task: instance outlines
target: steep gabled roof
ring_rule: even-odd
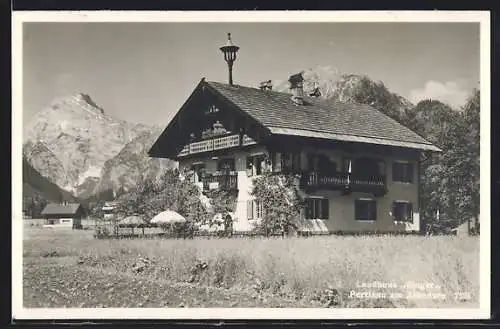
[[[267,134],[276,135],[289,135],[339,141],[391,146],[414,149],[424,151],[441,151],[440,149],[411,130],[371,106],[353,103],[344,103],[308,97],[304,97],[304,105],[296,105],[292,100],[290,94],[216,82],[208,82],[202,79],[193,92],[165,129],[149,151],[149,155],[155,157],[172,156],[182,149],[181,143],[188,140],[188,133],[180,125],[186,121],[190,114],[182,112],[191,107],[196,98],[206,92],[214,95],[242,115],[250,120]]]
[[[259,89],[235,85],[231,85],[215,82],[207,82],[207,84],[229,101],[255,119],[268,129],[274,134],[291,135],[337,140],[351,142],[356,142],[405,147],[429,151],[441,151],[437,147],[414,132],[371,106],[353,103],[343,103],[327,100],[304,97],[305,105],[296,105],[292,100],[290,94],[272,91],[264,91]]]
[[[43,215],[75,215],[81,205],[78,203],[72,203],[60,204],[54,203],[50,203],[45,206],[45,207],[41,213]]]

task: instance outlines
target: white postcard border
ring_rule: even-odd
[[[23,11],[12,14],[12,158],[12,310],[14,319],[225,319],[486,319],[490,317],[490,235],[490,47],[490,14],[486,11],[291,11],[240,11],[236,12],[196,11],[161,12],[133,11]],[[75,308],[67,308],[29,309],[22,306],[23,295],[22,268],[23,229],[21,204],[22,196],[22,74],[22,45],[22,22],[220,22],[404,22],[480,22],[480,50],[481,54],[480,75],[481,103],[480,152],[480,203],[481,209],[480,262],[480,308],[438,309],[318,309],[254,308],[148,308],[131,308],[127,309],[113,308],[102,309],[96,308],[79,309]]]

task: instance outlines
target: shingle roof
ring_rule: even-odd
[[[378,144],[413,148],[422,150],[439,151],[441,150],[408,128],[370,106],[361,104],[349,103],[343,103],[327,100],[304,97],[305,105],[294,105],[290,94],[272,91],[264,91],[259,89],[235,85],[231,85],[215,82],[207,82],[211,87],[228,100],[266,127],[274,134],[295,135],[299,136]]]
[[[74,215],[77,211],[81,204],[77,203],[70,203],[64,204],[52,203],[48,203],[41,213],[43,215],[53,215],[57,214],[62,215]]]

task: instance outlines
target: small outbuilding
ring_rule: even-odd
[[[55,226],[60,227],[65,227],[75,229],[82,229],[81,219],[85,216],[83,206],[79,203],[50,203],[46,205],[41,214],[45,220],[46,224]]]

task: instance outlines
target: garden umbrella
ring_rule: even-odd
[[[160,224],[167,224],[182,223],[187,221],[183,216],[178,213],[174,211],[168,210],[166,210],[156,215],[151,221],[151,223]]]

